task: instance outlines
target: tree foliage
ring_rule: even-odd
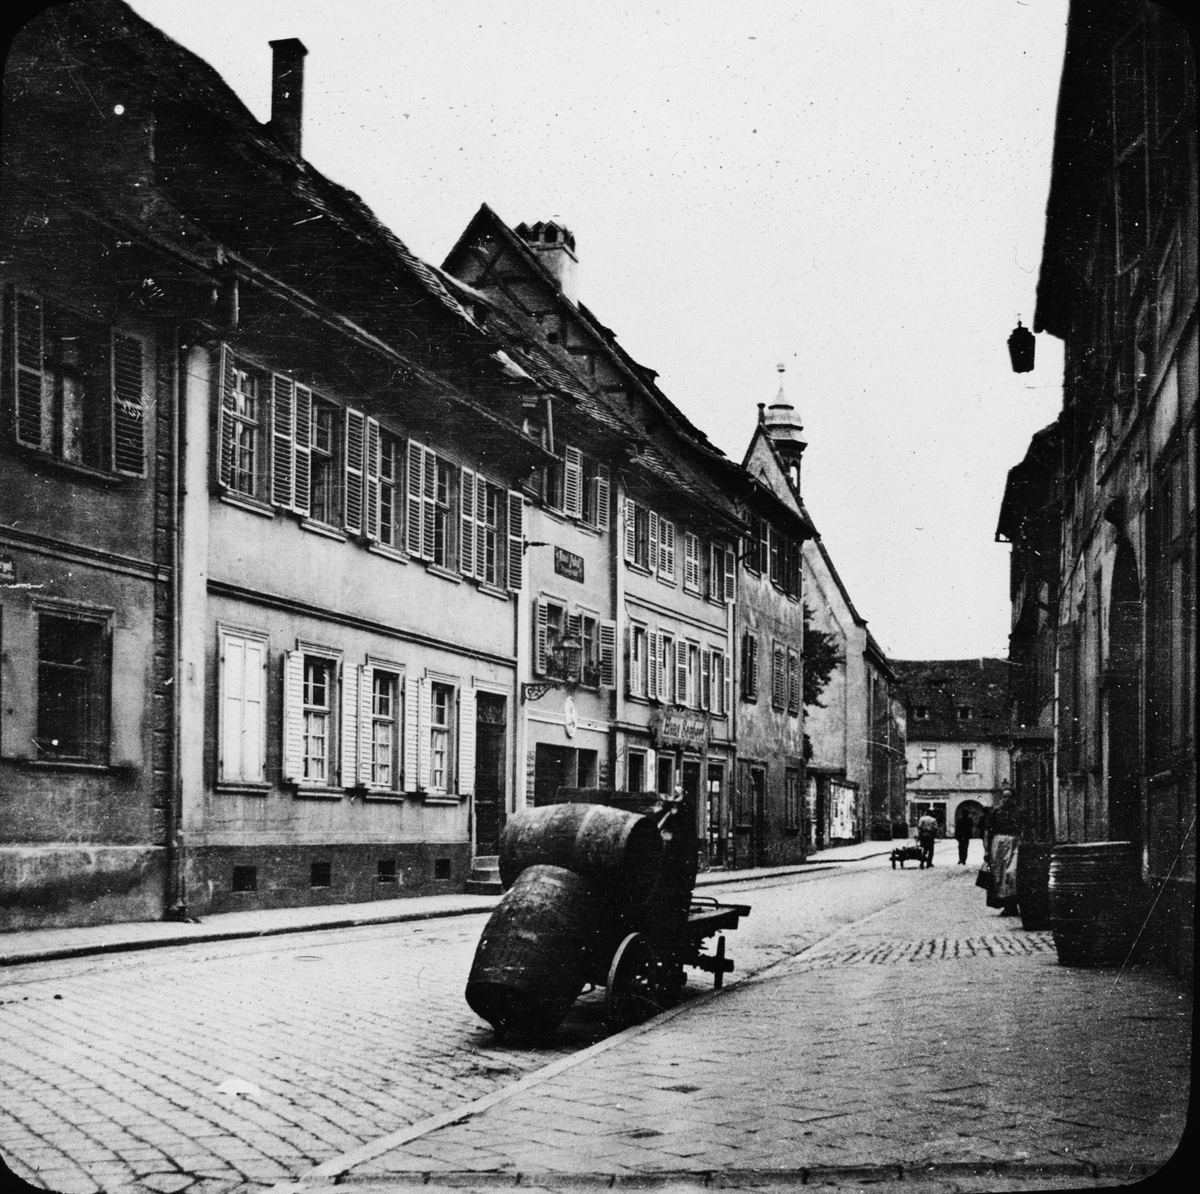
[[[823,707],[820,697],[827,685],[835,668],[844,661],[837,650],[835,636],[812,627],[812,610],[805,604],[803,610],[804,649],[803,656],[803,704],[807,707]]]

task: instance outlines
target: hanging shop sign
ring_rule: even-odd
[[[581,556],[556,546],[554,550],[554,567],[557,574],[582,583],[584,579],[584,560]]]
[[[651,727],[656,747],[678,747],[701,754],[707,752],[709,729],[709,718],[705,714],[681,708],[674,708],[657,711]]]

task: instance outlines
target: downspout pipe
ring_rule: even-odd
[[[186,906],[186,861],[182,825],[182,805],[183,793],[181,755],[183,678],[181,609],[182,513],[181,420],[183,397],[182,347],[177,326],[172,333],[171,429],[170,454],[171,465],[169,541],[170,547],[171,703],[171,746],[170,791],[167,806],[167,825],[168,888],[164,918],[173,921],[189,919]]]

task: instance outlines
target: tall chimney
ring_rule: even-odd
[[[523,223],[517,226],[514,231],[525,240],[528,246],[539,258],[541,262],[556,280],[563,295],[573,303],[577,303],[577,258],[575,252],[575,238],[569,230],[556,222],[536,222],[533,226]]]
[[[289,38],[269,41],[273,54],[271,112],[271,125],[276,134],[297,158],[301,156],[304,59],[308,50],[298,38]]]

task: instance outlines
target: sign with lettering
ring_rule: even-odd
[[[652,727],[657,747],[679,747],[702,754],[706,753],[709,733],[709,719],[706,714],[681,708],[672,708],[658,712]]]
[[[582,583],[584,579],[584,559],[578,555],[556,546],[554,550],[554,567],[557,574]]]

